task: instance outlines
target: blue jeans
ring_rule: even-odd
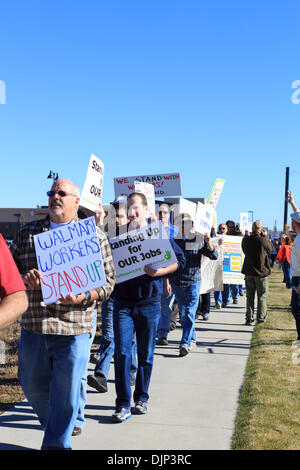
[[[217,302],[221,304],[222,302],[222,291],[215,291],[214,294],[215,303],[217,303]]]
[[[101,343],[98,352],[101,355],[95,367],[95,374],[99,374],[103,375],[107,379],[109,372],[111,361],[114,354],[115,347],[114,338],[113,318],[114,302],[113,298],[109,298],[109,299],[103,302],[101,306],[102,334],[101,339]],[[136,339],[134,334],[132,346],[131,376],[136,374],[137,368],[137,354]]]
[[[172,288],[172,292],[170,296],[169,296],[164,292],[161,297],[161,314],[158,327],[157,337],[160,338],[167,338],[169,332],[171,319],[172,315],[172,307],[175,300],[175,295],[173,292],[173,286],[170,281],[170,283]]]
[[[102,333],[100,346],[98,352],[100,354],[100,358],[97,363],[95,369],[95,373],[100,373],[107,378],[109,371],[112,358],[114,354],[114,341],[113,322],[113,318],[114,300],[110,298],[103,302],[101,306]]]
[[[179,310],[181,314],[182,336],[180,344],[181,345],[185,344],[189,346],[192,341],[196,341],[195,323],[195,319],[197,308],[199,303],[200,289],[201,282],[199,281],[185,287],[174,285],[174,289],[175,295]]]
[[[30,332],[22,329],[18,348],[19,362],[19,379],[25,395],[45,430],[41,449],[64,449],[71,450],[71,437],[78,411],[80,394],[81,381],[86,368],[90,350],[90,333],[73,336],[53,335],[42,335]]]
[[[160,303],[154,303],[130,307],[122,305],[115,301],[114,312],[115,359],[114,364],[115,369],[116,407],[122,407],[129,408],[131,400],[131,369],[132,343],[135,331],[136,334],[138,365],[134,395],[134,402],[139,400],[147,402],[149,397],[148,392],[152,371],[157,329],[160,316]]]
[[[282,264],[282,269],[284,277],[284,281],[286,285],[287,288],[291,288],[292,286],[292,280],[291,276],[290,263],[285,259]]]
[[[84,374],[81,381],[80,394],[78,412],[77,417],[74,424],[75,427],[83,428],[85,423],[84,412],[86,401],[87,379],[87,371],[88,363],[89,359],[88,358]],[[89,344],[90,350],[93,343],[96,331],[97,323],[97,309],[95,309],[94,312],[92,322],[92,333],[90,337]]]
[[[238,298],[239,292],[238,285],[236,284],[225,284],[223,285],[222,298],[222,303],[226,305],[230,302],[230,296],[232,295],[233,300],[237,300]]]

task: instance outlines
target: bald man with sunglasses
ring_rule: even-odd
[[[26,397],[36,413],[44,429],[42,449],[71,449],[71,438],[78,412],[81,380],[86,368],[90,352],[90,336],[92,332],[92,320],[96,301],[105,301],[110,295],[115,285],[115,272],[109,243],[103,232],[97,227],[97,231],[106,279],[105,286],[75,295],[63,296],[60,300],[52,304],[45,306],[43,302],[41,287],[42,274],[38,269],[34,245],[34,235],[80,220],[77,215],[80,199],[79,189],[72,181],[60,179],[53,183],[52,187],[48,194],[48,214],[46,218],[29,223],[20,229],[10,249],[26,286],[29,300],[29,309],[22,315],[21,326],[21,335],[19,345],[19,379]]]

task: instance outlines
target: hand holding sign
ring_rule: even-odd
[[[27,274],[23,276],[23,281],[26,287],[30,289],[34,289],[39,287],[41,283],[42,277],[43,277],[41,272],[34,268],[35,269],[30,270]]]
[[[76,296],[77,295],[68,294],[70,295],[66,297],[63,293],[60,301],[61,303],[65,305],[81,305],[86,296],[85,297],[85,293],[81,294]]]

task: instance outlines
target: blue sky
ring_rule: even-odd
[[[290,167],[290,185],[300,206],[300,166],[299,153],[300,105],[292,103],[292,82],[300,79],[300,54],[299,5],[298,1],[260,0],[83,0],[9,0],[1,3],[0,54],[0,79],[6,84],[6,104],[0,104],[1,207],[34,207],[38,204],[47,204],[46,192],[51,182],[47,178],[50,169],[83,186],[90,154],[94,154],[103,160],[105,167],[103,201],[108,202],[114,198],[113,181],[114,176],[180,172],[183,197],[208,197],[216,178],[227,179],[217,209],[218,221],[239,220],[240,212],[253,211],[255,217],[271,228],[276,220],[280,229],[283,225],[285,169]]]

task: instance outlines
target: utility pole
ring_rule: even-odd
[[[283,232],[287,231],[286,230],[287,221],[288,203],[287,199],[289,187],[289,167],[286,167],[286,172],[285,185],[284,204],[284,215]]]

